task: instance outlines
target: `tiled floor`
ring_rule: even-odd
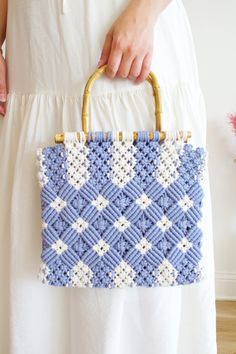
[[[236,301],[216,301],[217,317],[217,334],[218,350],[218,354],[236,354]]]

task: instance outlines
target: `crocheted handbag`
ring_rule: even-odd
[[[55,135],[56,145],[37,149],[38,178],[40,186],[42,229],[42,247],[40,267],[38,278],[44,283],[55,286],[80,287],[117,288],[135,286],[151,287],[184,285],[198,282],[205,277],[201,248],[202,232],[200,225],[204,192],[202,182],[205,176],[207,151],[199,147],[195,148],[187,142],[192,133],[180,131],[175,134],[161,131],[161,111],[159,85],[152,71],[146,79],[152,85],[155,102],[156,130],[152,132],[145,131],[133,132],[93,132],[89,130],[88,103],[93,82],[103,74],[106,65],[95,71],[88,81],[84,91],[82,113],[82,132],[67,132]]]

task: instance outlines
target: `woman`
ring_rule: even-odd
[[[23,354],[68,354],[155,354],[216,354],[214,287],[214,266],[211,223],[211,212],[208,179],[206,183],[206,195],[202,225],[204,231],[203,246],[207,277],[198,284],[168,288],[91,289],[71,289],[47,287],[39,282],[37,277],[41,244],[40,234],[41,230],[39,190],[35,162],[36,148],[52,144],[55,133],[65,131],[79,131],[81,127],[80,117],[84,84],[97,65],[108,64],[106,76],[100,78],[94,87],[90,104],[92,130],[152,130],[154,126],[154,105],[150,88],[144,81],[151,68],[156,74],[160,83],[163,108],[163,130],[173,129],[192,130],[194,143],[205,147],[206,121],[203,98],[199,84],[192,38],[186,14],[180,0],[131,0],[100,0],[77,1],[67,0],[7,0],[0,0],[0,32],[1,46],[6,36],[6,61],[0,56],[0,108],[2,116],[0,130],[0,159],[1,163],[0,186],[1,202],[0,217],[1,253],[1,314],[1,353]]]

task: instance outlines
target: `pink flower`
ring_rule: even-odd
[[[236,114],[233,114],[229,115],[229,120],[232,126],[233,130],[233,131],[236,135]]]

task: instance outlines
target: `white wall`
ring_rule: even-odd
[[[236,299],[236,165],[233,161],[236,156],[236,137],[231,132],[227,120],[227,115],[236,111],[236,26],[235,22],[236,16],[236,0],[184,0],[184,4],[189,16],[192,28],[199,68],[200,81],[205,98],[208,116],[207,148],[209,152],[209,161],[213,214],[214,247],[216,275],[216,297],[221,298]]]

